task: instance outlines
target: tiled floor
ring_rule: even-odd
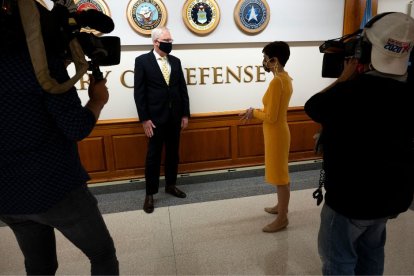
[[[271,234],[261,232],[262,227],[273,220],[274,216],[264,212],[263,207],[272,205],[275,201],[275,195],[264,195],[167,207],[156,208],[154,214],[148,215],[141,210],[103,215],[114,239],[120,263],[120,271],[122,275],[193,275],[241,274],[252,275],[320,274],[320,262],[317,252],[316,240],[319,221],[320,207],[317,207],[311,195],[313,190],[292,191],[289,213],[290,224],[286,230]],[[413,236],[414,222],[414,212],[410,210],[389,222],[385,273],[394,275],[399,274],[414,275],[414,240]],[[10,230],[6,227],[0,227],[0,274],[25,274],[22,255]],[[60,234],[58,234],[59,275],[89,274],[90,265],[86,257]]]

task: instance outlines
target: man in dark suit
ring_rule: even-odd
[[[174,56],[170,55],[173,40],[168,28],[163,27],[152,30],[153,49],[148,53],[138,56],[135,61],[134,92],[134,96],[139,118],[142,123],[144,131],[149,140],[146,162],[145,174],[146,184],[146,195],[143,208],[146,213],[152,213],[154,209],[153,195],[158,193],[162,149],[165,144],[165,177],[166,183],[165,192],[180,198],[185,198],[186,194],[176,187],[179,156],[180,131],[188,126],[188,119],[190,115],[189,106],[189,98],[180,60]]]

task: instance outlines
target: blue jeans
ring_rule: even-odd
[[[384,270],[384,248],[386,240],[386,225],[388,218],[377,219],[373,220],[360,220],[350,219],[336,212],[324,203],[321,213],[321,221],[318,238],[318,249],[322,262],[322,271],[323,275],[382,275]]]
[[[41,214],[23,215],[1,215],[0,219],[6,223],[13,231],[22,252],[24,256],[26,272],[29,275],[54,275],[58,267],[54,227],[58,230],[90,259],[91,265],[91,274],[96,275],[119,275],[119,266],[113,241],[97,206],[97,201],[85,185],[71,192],[60,202],[46,212]]]

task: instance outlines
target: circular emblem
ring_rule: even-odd
[[[234,16],[236,23],[241,30],[249,34],[256,34],[261,32],[267,25],[270,19],[270,9],[266,1],[267,0],[239,0],[235,8],[234,12]]]
[[[97,10],[110,17],[111,16],[110,11],[106,3],[102,0],[74,0],[75,5],[76,3],[77,8],[77,12],[80,12],[84,10],[93,9]],[[91,32],[97,35],[101,33],[97,31],[86,27],[87,28],[82,28],[81,32],[82,31],[87,32]]]
[[[167,20],[167,12],[165,6],[161,0],[131,0],[128,5],[127,9],[127,13],[128,21],[132,28],[139,33],[145,35],[150,35],[152,30],[160,26],[164,26]]]
[[[182,14],[184,22],[188,29],[193,32],[200,35],[204,35],[208,34],[214,30],[217,26],[220,20],[220,12],[219,8],[217,4],[214,0],[187,0],[183,7]]]

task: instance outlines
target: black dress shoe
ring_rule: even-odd
[[[186,198],[186,194],[182,191],[180,190],[175,186],[165,187],[165,192],[179,198]]]
[[[153,196],[151,195],[146,195],[144,203],[143,210],[147,213],[152,213],[154,210],[154,205]]]

